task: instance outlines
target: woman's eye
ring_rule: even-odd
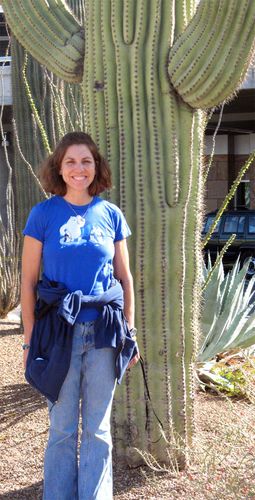
[[[87,165],[88,166],[92,165],[92,161],[89,159],[83,159],[85,160],[81,160],[81,162],[83,165]],[[68,161],[64,163],[68,166],[72,166],[75,165],[76,162],[71,160]],[[77,163],[79,164],[79,160]]]

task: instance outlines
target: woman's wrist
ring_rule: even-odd
[[[132,340],[137,341],[137,328],[133,326],[133,327],[129,329]]]
[[[23,337],[23,344],[27,344],[30,345],[31,341],[31,337]]]
[[[25,343],[22,344],[22,349],[25,351],[29,349],[30,348],[30,344],[25,342]]]

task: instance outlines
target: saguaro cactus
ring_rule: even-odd
[[[14,146],[15,160],[14,164],[15,178],[15,197],[18,208],[17,215],[17,223],[20,231],[23,227],[30,209],[37,202],[45,198],[27,166],[25,160],[29,163],[36,174],[38,167],[44,157],[64,133],[73,129],[80,130],[83,125],[83,102],[80,85],[67,83],[45,70],[31,55],[27,54],[16,38],[12,36],[12,44],[11,48],[12,60],[13,117],[15,121],[15,135]],[[74,9],[79,20],[83,19],[83,0],[67,0],[68,5]],[[35,109],[39,115],[45,132],[44,141],[35,118]],[[26,156],[24,161],[21,156],[20,151]],[[31,99],[35,108],[31,110]],[[75,98],[75,107],[73,102]]]
[[[206,110],[217,105],[232,95],[243,78],[251,55],[255,34],[255,0],[201,0],[197,8],[195,0],[85,0],[84,29],[78,22],[62,0],[33,1],[1,0],[9,23],[20,42],[43,64],[67,81],[80,81],[84,92],[88,129],[109,159],[114,175],[115,190],[113,196],[125,212],[133,230],[131,254],[135,276],[137,307],[137,323],[140,334],[140,346],[146,360],[146,369],[153,405],[168,436],[174,432],[187,448],[191,444],[193,417],[193,363],[199,329],[199,310],[200,236],[203,199],[202,178],[203,135],[207,117]],[[126,388],[118,393],[114,414],[115,434],[119,450],[126,444],[149,450],[160,459],[166,460],[166,456],[152,410],[144,429],[145,413],[141,396],[141,383],[136,367],[126,379]]]

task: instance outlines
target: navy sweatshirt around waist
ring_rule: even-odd
[[[114,280],[110,289],[98,296],[83,295],[81,291],[70,292],[63,283],[49,281],[44,275],[37,285],[38,297],[35,309],[35,322],[31,339],[25,374],[27,381],[44,395],[52,402],[57,401],[59,393],[70,366],[73,334],[73,326],[81,308],[86,307],[97,307],[99,315],[95,322],[95,348],[111,347],[116,349],[115,369],[117,382],[120,383],[130,361],[137,352],[137,344],[132,338],[123,310],[124,300],[122,287],[118,281]]]

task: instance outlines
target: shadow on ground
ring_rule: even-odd
[[[23,489],[18,490],[14,490],[7,492],[4,494],[0,494],[0,500],[21,500],[25,499],[34,500],[38,500],[42,498],[43,485],[42,481],[35,483],[32,485]]]
[[[0,418],[1,430],[5,430],[14,425],[21,420],[27,415],[46,406],[46,402],[44,398],[28,384],[15,384],[5,386],[1,389],[0,400]]]
[[[151,471],[147,471],[145,474],[142,470],[147,469],[146,467],[140,467],[136,469],[130,469],[124,466],[114,466],[114,498],[123,493],[130,490],[130,487],[138,489],[145,484],[146,480],[146,476],[149,476]],[[0,500],[21,500],[25,499],[34,500],[39,500],[42,498],[43,490],[43,482],[42,481],[35,483],[28,487],[22,489],[16,490],[12,490],[3,494],[0,494]]]
[[[114,498],[118,498],[118,495],[122,495],[126,493],[130,494],[129,498],[139,498],[139,492],[145,485],[147,481],[151,479],[155,480],[155,472],[151,470],[145,465],[139,466],[133,468],[124,463],[120,464],[114,460],[113,467],[114,489]],[[129,491],[132,487],[132,492]]]
[[[16,324],[6,322],[3,324],[0,323],[1,330],[0,333],[0,338],[12,335],[19,335],[23,332],[21,332],[21,327],[17,322]]]

